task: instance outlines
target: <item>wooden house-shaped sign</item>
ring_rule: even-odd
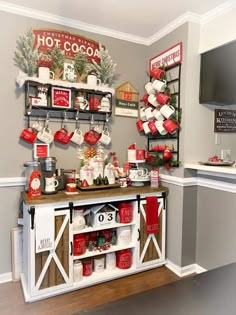
[[[92,217],[92,225],[93,227],[97,227],[105,225],[113,224],[115,223],[116,215],[116,210],[117,210],[113,205],[107,204],[103,204],[101,205],[96,205],[92,207],[90,207],[90,214]]]
[[[120,116],[124,116],[136,118],[138,117],[139,97],[139,93],[131,83],[127,81],[116,89],[116,100],[115,115]]]

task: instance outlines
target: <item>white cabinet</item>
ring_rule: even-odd
[[[23,259],[23,273],[21,276],[24,293],[26,301],[34,301],[58,294],[67,292],[139,272],[165,264],[165,208],[166,192],[159,189],[154,190],[149,187],[141,187],[137,188],[131,187],[124,190],[121,188],[116,188],[106,196],[97,192],[93,195],[86,195],[87,192],[82,192],[76,197],[67,195],[63,192],[59,192],[56,196],[43,196],[42,201],[38,200],[27,200],[27,196],[23,192],[24,206],[24,211],[23,246],[24,250]],[[35,223],[35,217],[38,211],[42,211],[42,209],[49,206],[54,208],[54,221],[55,237],[54,246],[52,250],[36,253],[35,246],[35,236],[37,227]],[[115,253],[116,257],[116,268],[112,269],[107,269],[105,264],[103,272],[97,272],[94,269],[90,276],[83,276],[81,280],[77,282],[73,282],[73,265],[76,260],[85,261],[91,259],[93,263],[102,254],[106,263],[106,258],[108,253]],[[146,212],[146,196],[158,196],[159,206],[157,210],[159,215],[159,232],[154,234],[146,234],[145,230]],[[97,207],[109,207],[114,209],[114,213],[116,218],[115,222],[100,225],[88,219],[88,214]],[[88,241],[90,233],[97,235],[97,239],[89,247],[87,242],[83,252],[75,256],[75,236],[85,236]],[[83,207],[86,221],[86,226],[79,230],[73,230],[74,208]],[[132,221],[123,224],[118,214],[119,205],[125,202],[132,208],[133,214]],[[118,256],[123,253],[131,254],[131,264],[126,268],[117,267]],[[115,237],[101,247],[98,241],[99,236],[106,231]],[[136,194],[137,189],[142,194]],[[124,232],[123,237],[121,232]]]

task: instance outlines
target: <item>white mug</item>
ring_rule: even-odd
[[[39,132],[40,130],[41,132],[43,130],[43,126],[41,122],[39,121],[35,121],[34,123],[33,121],[32,128]]]
[[[145,110],[146,119],[149,121],[154,119],[153,112],[153,108],[151,107],[147,107]]]
[[[59,181],[53,177],[45,177],[45,192],[54,192],[57,186],[59,185]]]
[[[147,120],[145,112],[145,107],[141,107],[139,111],[140,118],[141,120],[146,121]]]
[[[155,80],[152,82],[152,86],[156,91],[160,92],[164,92],[164,91],[166,87],[166,81]]]
[[[173,106],[169,105],[163,105],[160,109],[161,114],[166,118],[169,119],[175,112],[175,110]]]
[[[157,121],[156,120],[155,125],[158,131],[161,135],[166,135],[168,132],[167,131],[163,126],[163,121]]]
[[[48,67],[39,67],[38,70],[38,75],[39,79],[45,80],[49,80],[50,78],[54,79],[54,73],[51,71],[50,70]]]
[[[145,84],[145,89],[147,93],[147,94],[152,95],[150,94],[155,94],[155,89],[153,87],[151,82],[149,82]]]
[[[161,113],[160,110],[156,109],[153,110],[153,115],[156,120],[160,121],[164,121],[164,118]]]
[[[82,96],[78,96],[74,98],[74,108],[79,109],[85,110],[88,106],[88,101]]]
[[[147,121],[143,123],[143,129],[145,134],[150,134],[151,131],[148,125],[149,123],[149,121]]]
[[[88,75],[87,78],[87,84],[95,85],[99,85],[101,84],[101,80],[96,77],[98,76],[94,75]]]
[[[150,96],[149,94],[148,101],[151,105],[152,105],[156,107],[158,106],[158,102],[156,100],[156,95],[152,94]]]
[[[82,131],[79,129],[75,129],[73,133],[71,135],[70,141],[78,145],[81,145],[84,141],[84,139]]]
[[[129,177],[131,180],[134,179],[140,179],[144,177],[147,177],[149,172],[148,169],[144,168],[141,168],[137,169],[130,169],[129,173],[130,171]]]
[[[101,138],[100,136],[99,142],[106,145],[109,145],[111,141],[111,138],[109,134],[108,130],[103,130],[102,134],[101,132]]]
[[[101,106],[99,110],[99,111],[103,111],[108,112],[110,111],[111,104],[110,103],[110,99],[107,97],[102,97],[101,99],[100,106]]]
[[[47,144],[48,144],[52,143],[54,138],[52,134],[50,129],[48,127],[44,127],[43,130],[39,131],[37,135],[37,139],[38,139],[43,142]]]

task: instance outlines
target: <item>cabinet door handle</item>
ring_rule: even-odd
[[[138,229],[138,240],[136,241],[140,241],[140,229]]]
[[[70,256],[74,255],[73,254],[73,244],[71,240],[70,245],[71,249]]]
[[[70,216],[70,224],[74,223],[73,222],[72,218],[73,216],[73,209],[74,205],[73,207],[73,202],[69,202]]]
[[[31,228],[33,231],[34,227],[34,221],[35,211],[35,207],[30,207],[30,211],[29,209],[28,212],[31,216]]]

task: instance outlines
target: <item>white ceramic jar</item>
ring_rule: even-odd
[[[107,253],[106,256],[106,269],[108,270],[112,270],[116,268],[116,256],[115,252],[110,252],[112,253]]]
[[[82,264],[80,260],[75,260],[73,266],[73,280],[74,282],[78,282],[82,280],[83,276],[83,269]]]
[[[73,230],[81,230],[85,228],[86,223],[83,213],[83,209],[74,209],[73,227]]]
[[[100,272],[104,271],[105,267],[105,255],[98,255],[100,256],[95,256],[94,261],[94,272]]]
[[[131,241],[131,227],[129,226],[126,226],[122,227],[118,227],[117,230],[117,245],[121,246],[125,245],[129,245]]]

